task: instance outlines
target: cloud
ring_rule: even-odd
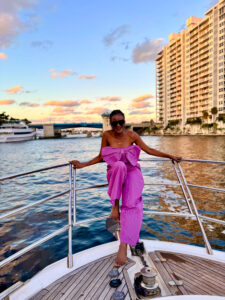
[[[91,101],[87,99],[84,99],[80,101],[81,106],[83,104],[90,104],[91,102]]]
[[[132,58],[134,63],[139,63],[143,62],[154,61],[157,56],[158,51],[162,49],[164,42],[165,41],[161,38],[157,38],[159,39],[151,40],[147,40],[141,44],[139,44],[133,49]]]
[[[49,40],[46,40],[42,41],[32,41],[31,44],[32,47],[41,48],[45,50],[49,49],[53,44],[53,42]]]
[[[130,60],[127,58],[125,58],[117,56],[112,56],[111,59],[111,61],[116,61],[117,60],[126,62]]]
[[[44,103],[44,105],[49,106],[56,106],[69,107],[78,106],[81,104],[78,101],[74,100],[50,100],[52,101],[48,101]]]
[[[0,3],[0,48],[9,47],[12,43],[14,39],[26,29],[34,27],[34,19],[32,15],[27,16],[26,21],[22,20],[21,15],[21,11],[28,9],[34,9],[39,0],[2,0]]]
[[[184,24],[186,23],[182,24],[178,30],[178,32],[182,31],[182,30],[186,29],[186,24]]]
[[[140,115],[153,114],[153,112],[148,111],[150,110],[144,109],[142,110],[136,110],[129,113],[129,115]]]
[[[138,108],[138,109],[141,108],[151,107],[154,105],[150,105],[148,100],[153,98],[153,95],[149,94],[146,94],[142,95],[136,98],[134,98],[131,104],[131,107]]]
[[[3,99],[5,100],[0,100],[0,105],[9,105],[15,103],[15,100],[9,99]]]
[[[9,57],[5,54],[0,52],[0,59],[5,60],[9,59],[7,58]]]
[[[67,115],[76,114],[80,114],[80,112],[75,112],[73,108],[71,107],[56,107],[52,112],[53,115],[60,115],[58,116]]]
[[[149,107],[150,106],[148,102],[132,102],[131,106],[135,108],[142,108]]]
[[[33,107],[37,107],[40,105],[38,104],[26,102],[23,102],[18,105],[22,106]]]
[[[96,107],[86,112],[86,114],[101,114],[106,111],[106,109],[102,107]]]
[[[122,99],[120,97],[114,96],[108,96],[100,98],[101,99],[99,100],[112,102],[119,101]]]
[[[20,85],[16,86],[15,86],[7,90],[7,92],[12,94],[16,94],[22,90],[20,89],[24,88]]]
[[[130,27],[129,25],[125,24],[120,26],[115,29],[110,33],[103,38],[103,41],[106,47],[110,46],[117,40],[126,34],[129,33]]]
[[[79,81],[80,80],[84,79],[91,80],[96,78],[96,75],[87,75],[83,74],[83,75],[78,76]]]
[[[212,7],[218,3],[218,0],[210,0],[207,6],[206,5],[207,9],[208,10]]]
[[[153,95],[149,94],[145,94],[143,95],[142,95],[134,99],[133,98],[133,102],[140,102],[145,101],[149,99],[153,98]]]
[[[50,69],[49,72],[52,73],[51,76],[53,78],[65,77],[69,75],[73,76],[76,75],[76,72],[74,72],[71,70],[70,69],[62,71],[63,72],[57,73],[55,69]]]

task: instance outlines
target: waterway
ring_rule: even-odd
[[[162,240],[204,246],[202,237],[197,222],[193,220],[174,217],[173,218],[158,216],[154,218],[148,214],[149,209],[177,212],[187,212],[187,208],[180,188],[168,185],[177,182],[171,163],[148,162],[144,161],[141,165],[145,183],[152,183],[167,182],[166,186],[152,185],[145,185],[143,196],[145,210],[142,229],[140,234],[141,238]],[[0,144],[0,178],[13,173],[18,173],[64,163],[74,159],[85,161],[97,156],[102,138],[77,138],[75,139],[62,139],[38,140],[19,143]],[[0,227],[0,261],[5,258],[67,224],[67,213],[68,195],[66,195],[33,208],[10,218],[1,220]],[[68,189],[68,167],[64,167],[5,181],[0,184],[0,215],[14,209]],[[67,233],[65,232],[26,254],[0,270],[1,291],[19,280],[25,281],[49,264],[66,256],[68,250]],[[166,152],[188,158],[225,161],[225,139],[221,136],[146,136],[142,139],[151,147]],[[181,162],[182,167],[188,182],[196,184],[221,188],[225,188],[225,166],[210,164]],[[103,215],[110,212],[110,204],[106,188],[79,192],[77,198],[77,215],[78,221]],[[114,241],[113,237],[105,228],[105,221],[96,221],[98,222],[82,225],[73,229],[73,253],[107,242]],[[225,194],[191,188],[192,193],[200,213],[212,217],[225,220]],[[78,178],[77,183],[79,187],[98,184],[106,183],[106,164],[100,163],[77,171]],[[204,226],[212,247],[225,252],[225,228],[221,225],[205,222]],[[141,159],[153,158],[142,152]]]

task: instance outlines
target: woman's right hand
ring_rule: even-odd
[[[75,160],[68,162],[74,166],[74,168],[78,169],[86,167],[86,163],[82,163],[76,160]]]

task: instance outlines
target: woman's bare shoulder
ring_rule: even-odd
[[[104,131],[103,134],[104,137],[110,137],[112,134],[112,130],[106,130],[108,131]]]
[[[135,142],[139,136],[136,132],[129,130],[127,130],[127,135],[129,136],[133,143],[134,142]]]

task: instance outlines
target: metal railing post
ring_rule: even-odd
[[[67,268],[71,268],[73,267],[73,262],[72,245],[72,166],[70,163],[69,168],[69,178],[70,192],[69,196],[68,211],[68,247]]]
[[[197,208],[195,204],[195,202],[193,198],[190,190],[187,183],[186,179],[184,175],[181,167],[178,162],[178,167],[183,180],[185,186],[190,198],[193,208],[194,211],[193,212],[200,227],[203,237],[205,244],[206,249],[208,253],[208,254],[213,255],[213,252],[210,244],[207,237],[205,230],[203,226],[200,218],[198,212]]]
[[[73,168],[73,225],[75,225],[77,220],[76,217],[76,168]]]
[[[193,214],[192,208],[191,208],[188,197],[187,198],[186,192],[184,188],[183,183],[178,172],[176,167],[175,162],[172,161],[172,164],[175,171],[176,175],[181,187],[184,197],[190,213]]]

